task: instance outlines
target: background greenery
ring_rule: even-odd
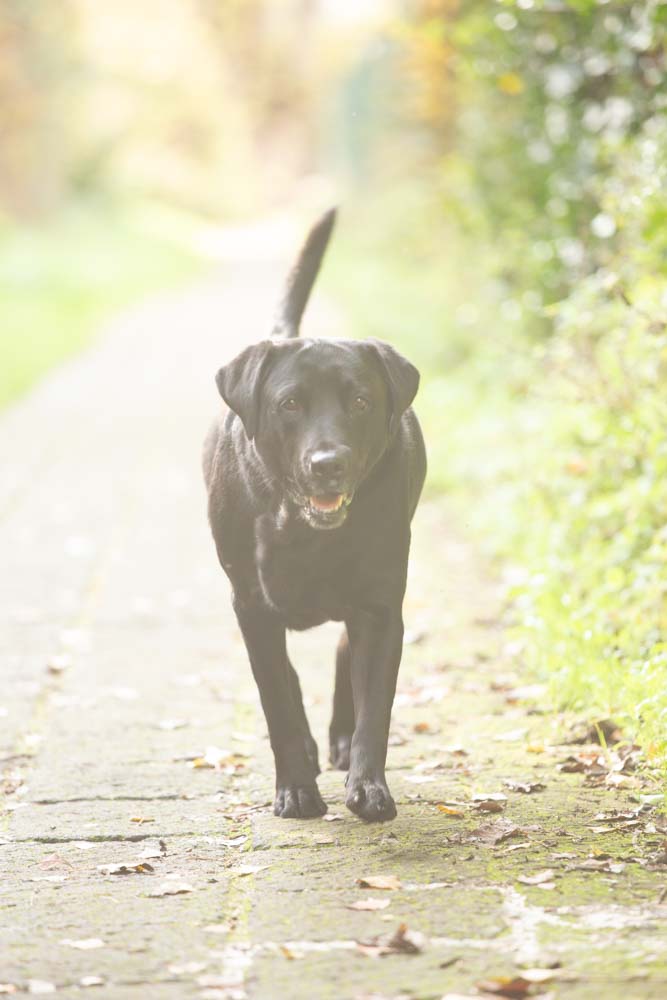
[[[659,3],[523,2],[494,5],[476,2],[423,4],[400,37],[419,69],[416,84],[429,145],[419,161],[418,197],[396,215],[386,210],[362,227],[372,236],[356,247],[355,279],[338,282],[364,331],[368,313],[426,368],[427,380],[418,405],[430,433],[431,487],[455,494],[470,525],[501,557],[511,586],[517,654],[539,675],[550,680],[554,702],[582,709],[592,718],[614,717],[654,760],[664,760],[667,743],[667,404],[665,385],[667,354],[667,154],[665,54],[667,7]],[[448,80],[448,99],[435,86]],[[418,59],[423,48],[440,56]]]
[[[470,529],[497,556],[510,584],[516,660],[550,682],[554,702],[584,710],[589,718],[612,717],[660,763],[667,754],[667,455],[665,384],[667,353],[667,91],[666,76],[667,4],[658,0],[424,0],[334,4],[309,0],[119,0],[111,6],[76,0],[45,6],[26,0],[8,0],[0,9],[0,107],[7,123],[0,151],[0,404],[24,389],[47,367],[87,341],[99,317],[129,300],[205,265],[195,231],[295,204],[315,209],[334,181],[345,208],[325,279],[348,310],[354,331],[390,339],[416,360],[425,375],[418,408],[426,427],[431,459],[429,490],[454,497]],[[145,224],[158,205],[187,220],[188,239],[165,239],[165,227]]]

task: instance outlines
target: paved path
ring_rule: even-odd
[[[344,810],[342,775],[326,770],[319,782],[330,809],[328,820],[283,822],[271,816],[272,772],[265,728],[206,525],[199,469],[199,444],[217,400],[211,374],[236,348],[266,332],[279,271],[271,261],[248,261],[226,269],[214,285],[148,304],[116,322],[93,350],[59,371],[0,421],[1,656],[0,729],[4,802],[0,820],[0,992],[47,992],[74,998],[88,990],[110,1000],[202,997],[239,1000],[476,995],[476,983],[533,968],[531,991],[566,998],[667,996],[666,906],[661,904],[665,832],[656,815],[641,811],[632,775],[611,786],[605,775],[617,757],[583,758],[588,773],[560,773],[556,762],[583,749],[558,747],[564,720],[540,715],[532,691],[521,691],[497,622],[500,600],[488,573],[449,522],[445,507],[426,503],[418,516],[406,619],[413,641],[406,650],[395,713],[389,776],[400,812],[394,824],[367,827]],[[323,757],[332,685],[335,631],[325,627],[292,642]],[[363,889],[355,880],[381,875],[401,881],[395,890]],[[546,785],[530,794],[506,787],[508,779]],[[316,310],[308,326],[334,329],[330,316]],[[348,908],[371,898],[384,908],[367,911]],[[598,818],[616,808],[629,815]]]

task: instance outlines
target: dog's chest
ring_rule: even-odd
[[[265,600],[281,617],[288,628],[299,629],[309,628],[328,620],[343,620],[350,609],[356,561],[354,553],[347,544],[333,544],[325,539],[305,540],[301,537],[288,542],[269,537],[258,538],[256,549],[256,564],[259,583]]]

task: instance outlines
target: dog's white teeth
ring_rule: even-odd
[[[321,512],[332,513],[338,511],[344,502],[345,494],[339,494],[337,495],[313,496],[309,498],[310,505],[316,510]]]

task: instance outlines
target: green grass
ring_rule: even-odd
[[[667,337],[656,330],[661,285],[640,278],[630,294],[637,308],[585,281],[559,309],[550,340],[535,339],[528,321],[504,310],[496,288],[486,280],[484,254],[454,233],[434,233],[432,208],[401,205],[387,208],[380,200],[364,219],[344,230],[325,277],[348,313],[352,334],[385,338],[407,354],[422,370],[422,385],[415,406],[424,427],[430,463],[428,487],[432,494],[447,494],[474,538],[497,560],[512,581],[509,625],[516,642],[516,666],[550,683],[551,705],[579,711],[591,720],[610,716],[645,747],[649,759],[663,766],[667,757],[667,532],[663,524],[667,500],[664,383]]]
[[[43,225],[0,224],[0,409],[24,393],[49,370],[90,343],[104,317],[148,293],[176,284],[202,267],[202,262],[184,244],[157,234],[146,213],[116,212],[86,204],[77,207]]]

